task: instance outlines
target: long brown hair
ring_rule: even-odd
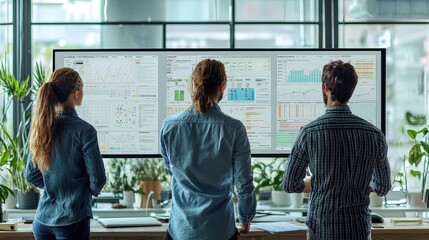
[[[32,119],[30,134],[30,149],[32,156],[32,162],[37,168],[43,172],[49,168],[51,161],[51,155],[52,147],[56,137],[56,132],[58,125],[57,109],[60,109],[67,101],[70,94],[75,90],[80,90],[82,87],[82,81],[78,73],[74,70],[70,68],[59,68],[50,76],[50,80],[42,85],[40,88],[37,96],[35,110]]]
[[[198,63],[192,74],[193,83],[194,87],[193,94],[193,103],[196,111],[204,113],[213,106],[214,101],[213,97],[215,97],[218,91],[218,87],[226,81],[226,76],[224,64],[222,62],[212,59],[205,59]]]

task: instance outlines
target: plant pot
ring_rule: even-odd
[[[416,208],[426,208],[426,204],[423,202],[422,198],[422,194],[420,192],[416,193],[412,192],[408,192],[407,195],[407,200],[409,207]]]
[[[4,207],[6,209],[15,209],[17,204],[17,191],[15,190],[13,190],[15,194],[15,196],[14,196],[10,194],[9,195],[5,202]]]
[[[143,195],[140,193],[136,193],[134,194],[135,206],[137,208],[142,208],[143,204]]]
[[[291,207],[296,208],[301,208],[303,204],[304,198],[304,194],[302,193],[291,193],[289,194],[291,201]]]
[[[1,206],[1,202],[0,205],[0,223],[3,222],[5,222],[4,215],[4,211],[2,207]]]
[[[36,209],[37,207],[40,195],[40,193],[35,191],[36,190],[20,191],[20,189],[17,193],[17,208],[22,209]]]
[[[369,196],[370,200],[370,201],[369,207],[382,207],[384,198],[383,197],[379,197],[375,192],[371,192]]]
[[[157,206],[153,206],[160,202],[161,198],[161,182],[158,180],[152,180],[148,181],[140,181],[140,183],[144,196],[143,194],[142,201],[142,208],[153,208]],[[150,196],[149,196],[152,191],[154,193]]]
[[[292,204],[291,199],[291,198],[290,194],[283,191],[272,191],[271,194],[272,204],[278,206],[289,206]]]
[[[134,192],[132,191],[124,191],[123,194],[123,205],[124,205],[128,208],[133,208],[134,206]]]
[[[272,190],[270,186],[269,188],[264,189],[264,188],[259,189],[259,200],[263,201],[266,200],[270,200],[271,198],[271,194]]]

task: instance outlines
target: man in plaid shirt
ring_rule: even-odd
[[[302,128],[298,135],[287,164],[283,181],[283,187],[286,192],[310,192],[309,209],[306,224],[309,228],[308,239],[333,240],[351,239],[356,240],[370,239],[371,227],[369,204],[369,194],[372,190],[380,196],[386,195],[391,188],[389,163],[387,157],[387,144],[384,134],[377,128],[365,120],[353,114],[347,104],[357,84],[358,78],[354,68],[351,64],[337,60],[324,66],[322,76],[323,99],[327,108],[325,114]],[[308,166],[312,174],[311,178],[305,176]]]

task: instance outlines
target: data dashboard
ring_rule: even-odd
[[[227,84],[223,98],[219,104],[223,112],[243,122],[248,135],[253,156],[288,156],[301,127],[325,113],[326,108],[323,102],[321,76],[323,66],[331,61],[340,60],[351,63],[357,71],[359,82],[349,103],[353,113],[365,119],[384,131],[385,99],[385,49],[337,49],[333,50],[315,49],[266,50],[250,49],[227,49],[223,50],[207,49],[154,50],[104,49],[91,50],[85,49],[74,50],[58,49],[54,52],[54,68],[69,67],[78,71],[84,83],[84,99],[82,105],[76,109],[80,117],[93,125],[97,130],[100,149],[104,156],[140,156],[159,155],[159,132],[162,121],[168,116],[180,113],[192,106],[193,85],[191,75],[197,63],[204,59],[215,59],[224,63],[227,76]]]

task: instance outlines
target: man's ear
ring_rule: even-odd
[[[74,93],[74,97],[77,99],[79,99],[80,95],[80,91],[78,90],[77,89]]]
[[[324,92],[330,91],[329,90],[329,88],[327,83],[323,83],[323,88]]]
[[[223,82],[223,83],[218,86],[218,90],[220,91],[223,91],[225,89],[226,85],[226,81]]]

